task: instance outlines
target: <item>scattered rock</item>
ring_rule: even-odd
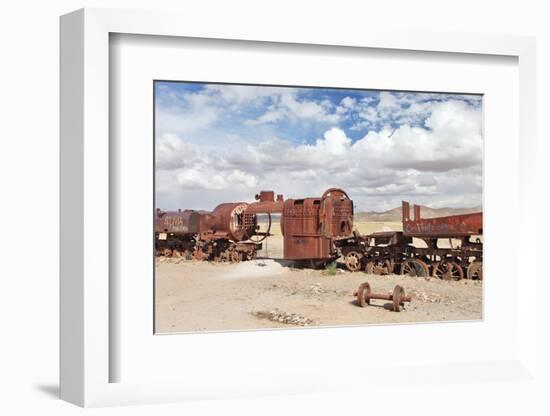
[[[317,283],[314,285],[310,286],[309,291],[315,294],[321,294],[326,292],[324,286],[318,283]]]
[[[254,313],[255,316],[261,319],[267,319],[271,321],[276,322],[293,325],[300,326],[307,326],[313,323],[313,319],[302,315],[298,313],[294,313],[284,312],[276,309],[269,311],[259,311]]]
[[[416,301],[427,303],[441,303],[441,296],[436,294],[427,294],[429,293],[413,290],[410,293],[410,294],[415,302]]]

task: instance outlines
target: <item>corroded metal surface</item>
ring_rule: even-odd
[[[248,204],[243,202],[239,202],[235,203],[223,203],[217,206],[212,212],[212,216],[214,220],[211,231],[221,237],[223,232],[228,239],[235,241],[243,241],[248,239],[254,233],[256,225],[256,217],[251,214],[246,214],[245,212],[248,207]]]
[[[319,220],[321,224],[321,232],[323,236],[328,238],[345,237],[352,235],[353,223],[353,202],[348,196],[346,192],[337,188],[332,188],[325,191],[320,199],[319,212]]]
[[[346,266],[348,270],[353,272],[356,271],[360,270],[361,266],[361,262],[362,254],[359,253],[355,251],[351,251],[346,255],[344,260]]]
[[[200,232],[200,218],[201,214],[197,211],[192,210],[176,211],[171,211],[165,212],[157,209],[155,220],[155,232],[161,232],[181,235],[190,234],[195,234]]]
[[[191,258],[198,260],[212,260],[237,262],[254,258],[262,246],[261,241],[269,235],[269,226],[267,231],[260,233],[257,218],[258,214],[269,214],[269,224],[271,224],[271,214],[282,212],[283,200],[282,195],[278,195],[275,201],[273,191],[262,191],[256,198],[256,202],[250,204],[245,202],[220,203],[212,212],[191,210],[165,211],[157,209],[155,220],[155,248],[157,253],[169,256]],[[263,236],[261,240],[251,241],[253,236]]]
[[[390,231],[384,231],[382,232],[377,232],[366,235],[366,237],[368,240],[368,245],[386,245],[407,244],[412,243],[412,237],[404,237],[402,232]]]
[[[420,206],[416,205],[413,206],[414,218],[410,219],[410,207],[408,202],[402,200],[402,209],[403,231],[405,236],[419,237],[456,238],[482,234],[482,212],[468,214],[456,215],[433,218],[421,218]]]
[[[281,220],[281,228],[284,238],[284,258],[290,260],[331,260],[337,257],[333,239],[352,235],[353,221],[353,203],[343,190],[333,188],[324,192],[320,198],[289,199],[284,202]]]
[[[365,271],[367,274],[382,275],[387,275],[393,273],[394,265],[393,260],[387,259],[384,260],[376,259],[367,261],[365,267]]]
[[[357,299],[357,304],[362,307],[366,307],[374,299],[391,301],[392,305],[393,311],[398,312],[400,311],[405,302],[411,302],[412,298],[410,296],[406,296],[404,289],[398,285],[395,286],[392,293],[384,294],[386,293],[373,293],[370,284],[367,282],[363,282],[358,288],[354,295]]]
[[[401,308],[401,307],[404,303],[405,302],[410,302],[411,298],[406,296],[404,290],[401,286],[397,285],[396,285],[393,291],[392,296],[393,310],[396,312],[400,312]]]
[[[400,275],[406,275],[412,277],[429,277],[429,270],[428,266],[424,261],[417,259],[407,259],[401,263]]]
[[[466,214],[424,219],[419,205],[413,205],[413,219],[410,218],[410,204],[403,200],[402,207],[403,231],[386,231],[363,235],[353,228],[353,202],[344,190],[331,187],[319,197],[284,200],[282,195],[277,195],[272,191],[261,191],[252,203],[240,202],[222,203],[212,211],[181,210],[169,212],[157,210],[155,220],[155,253],[168,256],[234,262],[254,258],[262,243],[270,234],[273,214],[281,214],[280,226],[283,237],[283,247],[284,259],[304,261],[314,268],[321,267],[340,257],[349,271],[364,270],[368,273],[382,275],[394,273],[428,278],[433,275],[439,278],[459,280],[465,277],[482,280],[483,273],[482,213]],[[416,246],[414,239],[422,239],[426,244],[426,248]],[[259,215],[267,215],[267,221],[259,220]],[[440,246],[440,241],[448,241],[448,245]]]
[[[262,191],[255,196],[256,202],[249,204],[246,210],[246,214],[265,214],[282,213],[284,200],[281,194],[277,195],[277,199],[275,201],[275,196],[273,191]]]
[[[370,304],[370,300],[371,288],[369,283],[367,282],[360,284],[360,285],[356,293],[353,294],[357,297],[357,301],[359,305],[359,306],[364,307]]]
[[[464,273],[461,266],[457,262],[453,261],[442,261],[434,263],[432,273],[434,277],[437,277],[443,280],[462,280],[464,277]]]

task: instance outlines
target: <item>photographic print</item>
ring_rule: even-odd
[[[482,95],[312,87],[251,85],[173,81],[154,81],[155,210],[154,214],[155,298],[155,334],[194,332],[473,320],[483,319],[483,229],[482,225],[483,175],[483,99]]]

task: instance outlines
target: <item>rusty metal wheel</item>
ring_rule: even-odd
[[[375,261],[371,260],[366,263],[365,270],[366,274],[383,275],[388,275],[392,273],[394,268],[393,266],[393,262],[390,260],[379,261]]]
[[[394,265],[392,261],[388,259],[378,266],[378,268],[375,268],[375,274],[386,275],[392,274],[394,269]]]
[[[475,262],[470,263],[467,269],[467,279],[472,279],[483,280],[483,267],[482,262],[478,261],[473,261]]]
[[[366,264],[365,268],[365,272],[368,274],[374,274],[374,261],[368,261]]]
[[[222,252],[219,257],[221,262],[229,262],[231,259],[231,255],[229,250],[226,250]]]
[[[442,261],[434,264],[432,275],[443,280],[462,280],[464,277],[464,273],[461,266],[457,263],[453,261]]]
[[[352,251],[345,255],[345,264],[348,270],[352,272],[358,271],[361,267],[361,254],[355,251]]]
[[[401,262],[400,275],[406,275],[412,277],[422,277],[429,278],[429,270],[427,264],[421,260],[415,259],[409,259]]]
[[[230,255],[230,261],[233,263],[239,263],[241,260],[241,255],[240,253],[236,251],[232,251]]]
[[[200,261],[204,260],[207,256],[201,249],[196,249],[193,253],[193,259]]]
[[[369,304],[370,304],[370,300],[368,296],[371,292],[371,288],[369,284],[370,283],[365,282],[360,285],[357,291],[357,302],[359,306],[364,307]]]
[[[395,263],[393,259],[389,259],[388,261],[387,259],[388,274],[394,274],[395,270]]]
[[[396,285],[393,291],[392,297],[393,305],[393,311],[398,312],[399,312],[402,305],[403,305],[402,298],[405,297],[405,293],[404,289],[400,286]]]

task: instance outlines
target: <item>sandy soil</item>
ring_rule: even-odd
[[[396,276],[380,276],[368,275],[363,272],[351,273],[339,267],[333,275],[323,270],[299,269],[281,260],[282,254],[282,240],[279,234],[268,239],[267,246],[260,254],[271,258],[236,264],[198,262],[163,258],[157,259],[156,276],[156,310],[155,316],[157,333],[254,329],[267,328],[296,328],[302,326],[329,326],[457,320],[477,320],[482,318],[482,282],[462,280],[458,282]],[[374,300],[372,306],[361,308],[356,305],[353,293],[361,282],[370,282],[374,292],[389,292],[399,283],[414,300],[401,312],[393,312],[388,301]]]

